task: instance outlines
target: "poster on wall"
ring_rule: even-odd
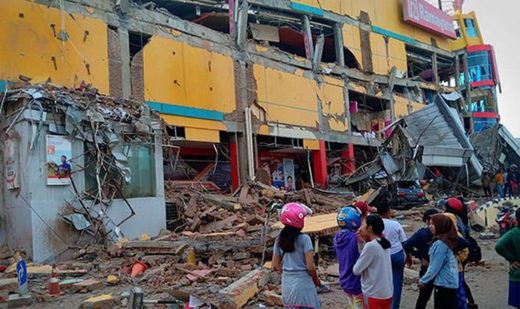
[[[56,135],[46,135],[46,147],[47,155],[46,153],[47,169],[47,185],[68,185],[72,182],[70,181],[72,167],[70,163],[70,159],[72,156],[72,146],[71,142],[67,137]]]
[[[285,190],[288,191],[293,191],[296,189],[295,182],[295,177],[294,160],[292,159],[283,159],[283,171],[285,186]]]
[[[5,159],[4,163],[5,169],[5,177],[6,187],[10,190],[16,189],[20,187],[19,180],[19,156],[18,145],[17,141],[8,138],[5,142]]]
[[[272,165],[274,166],[274,170],[272,173],[272,185],[277,188],[282,189],[284,189],[285,185],[284,172],[284,170],[282,162],[278,161],[277,161]]]

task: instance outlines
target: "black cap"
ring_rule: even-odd
[[[435,208],[432,208],[428,209],[424,212],[422,221],[425,222],[427,222],[430,218],[432,215],[440,213],[441,212],[437,209]]]

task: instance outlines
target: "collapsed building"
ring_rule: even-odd
[[[397,120],[438,105],[435,99],[442,95],[457,114],[448,113],[461,124],[451,128],[460,148],[451,152],[458,168],[469,165],[475,167],[464,176],[470,180],[480,176],[481,169],[463,135],[481,132],[499,121],[496,91],[500,84],[493,47],[484,43],[475,13],[464,14],[458,5],[439,7],[422,0],[344,0],[340,1],[290,0],[156,0],[152,1],[108,0],[17,1],[7,0],[0,3],[4,16],[0,23],[4,40],[10,47],[3,50],[0,59],[0,90],[7,93],[21,81],[27,84],[50,83],[76,89],[86,84],[115,101],[121,99],[142,102],[158,113],[166,125],[165,130],[149,129],[150,147],[134,166],[116,166],[122,178],[127,167],[133,176],[125,182],[140,188],[132,193],[90,198],[106,204],[107,212],[122,212],[109,218],[126,236],[135,237],[144,232],[155,234],[164,226],[171,210],[164,206],[163,177],[171,185],[215,191],[235,192],[249,179],[261,179],[264,183],[291,191],[309,186],[323,188],[347,175],[351,175],[379,155],[385,140],[391,136]],[[55,249],[36,249],[46,243],[35,236],[46,237],[57,215],[72,184],[56,188],[44,183],[45,160],[26,157],[26,147],[33,142],[35,125],[40,137],[65,133],[51,130],[51,123],[32,114],[49,112],[31,104],[12,127],[13,116],[0,108],[3,132],[6,136],[21,126],[19,139],[7,139],[2,148],[17,149],[19,162],[26,162],[20,183],[21,196],[4,181],[1,216],[7,223],[31,214],[33,227],[25,226],[17,229],[2,223],[2,241],[14,247],[26,247],[38,261],[57,254]],[[36,220],[37,212],[21,207],[20,196],[31,197],[28,203],[32,208],[44,196],[50,196],[45,207],[46,216]],[[85,140],[72,141],[71,158],[83,157]],[[73,178],[80,194],[86,187],[88,175],[84,172]],[[41,140],[33,155],[44,156],[45,141]],[[108,157],[117,162],[122,153],[113,150]],[[132,219],[121,223],[128,211],[135,212]],[[423,160],[431,149],[424,145],[422,152]],[[3,151],[4,167],[10,157]],[[42,179],[29,178],[39,172]],[[417,12],[428,12],[429,19]],[[430,166],[444,166],[431,161]]]

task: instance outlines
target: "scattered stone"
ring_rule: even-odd
[[[267,273],[261,269],[256,270],[252,271],[237,281],[233,283],[227,287],[219,291],[219,294],[225,296],[225,308],[233,309],[242,307],[253,297],[258,293],[259,289],[259,282],[265,277]]]
[[[30,294],[24,295],[23,296],[18,294],[10,294],[8,298],[8,308],[13,308],[28,307],[32,305],[34,301]]]
[[[80,304],[80,309],[111,309],[115,307],[116,303],[112,296],[109,294],[105,294],[101,295],[89,298],[82,302],[81,306]]]
[[[261,299],[269,306],[283,306],[283,301],[282,296],[272,291],[266,291],[261,294]]]
[[[76,290],[77,291],[84,291],[82,290],[91,291],[97,290],[103,288],[103,283],[97,280],[93,279],[88,279],[74,284],[73,283],[72,289]]]

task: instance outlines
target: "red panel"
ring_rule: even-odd
[[[473,82],[471,83],[471,87],[476,88],[488,86],[493,87],[495,86],[495,84],[493,80],[484,80],[486,81],[481,81]]]
[[[496,119],[498,118],[498,114],[494,112],[473,112],[472,114],[473,118],[491,118]]]
[[[485,51],[490,51],[492,50],[492,46],[488,44],[483,44],[481,45],[475,45],[469,46],[466,48],[468,53],[471,53]]]
[[[238,153],[238,148],[236,143],[230,143],[229,146],[230,153],[231,159],[231,176],[232,188],[233,192],[237,190],[239,188],[240,184],[239,164]]]
[[[489,44],[483,44],[481,45],[477,45],[469,46],[466,48],[468,53],[472,53],[485,51],[489,52],[489,56],[492,68],[493,76],[494,80],[492,85],[488,84],[483,85],[479,86],[473,86],[475,87],[488,86],[492,86],[497,85],[500,83],[500,79],[498,69],[495,52],[493,46]]]
[[[356,168],[355,160],[354,145],[352,144],[348,144],[347,146],[347,150],[346,150],[341,153],[341,157],[347,161],[345,165],[344,164],[343,174],[345,174],[350,175],[354,173]]]
[[[201,156],[214,156],[215,154],[215,152],[213,148],[195,148],[185,147],[181,147],[180,151],[180,155],[182,156],[186,155]]]
[[[499,75],[497,63],[495,53],[493,46],[489,46],[491,47],[490,52],[490,56],[492,63],[493,76],[495,81],[495,84],[498,85],[500,84],[500,77]]]
[[[423,0],[403,0],[402,3],[404,21],[438,34],[446,36],[449,38],[456,39],[456,34],[451,17],[441,10]]]
[[[325,189],[327,188],[327,177],[328,179],[326,149],[325,141],[320,141],[320,149],[312,152],[313,162],[313,173],[315,185]]]

